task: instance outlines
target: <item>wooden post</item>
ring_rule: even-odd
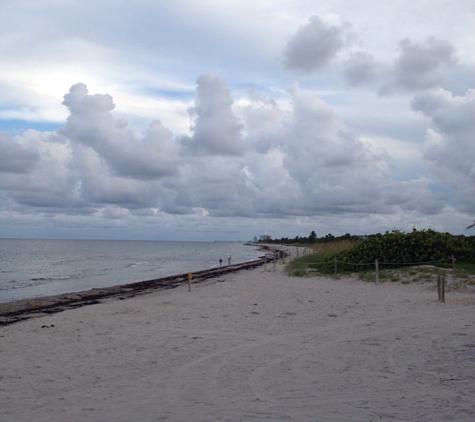
[[[264,269],[266,272],[267,257],[267,255],[265,255],[264,260]]]
[[[334,263],[334,278],[337,279],[337,259],[335,256]]]
[[[274,269],[274,273],[276,269],[276,262],[277,260],[274,256],[274,263],[273,261]]]
[[[439,273],[437,276],[437,283],[438,297],[439,302],[441,299],[441,276]]]
[[[443,274],[441,277],[441,299],[442,303],[445,303],[445,277]]]
[[[299,249],[297,246],[296,251],[297,259],[299,256]]]
[[[453,255],[451,256],[453,269],[455,272],[455,262],[456,260],[454,256]]]
[[[191,281],[193,276],[192,272],[189,272],[188,276],[188,280],[189,292],[191,292]]]
[[[438,294],[438,300],[442,302],[443,303],[445,303],[445,276],[443,275],[438,274],[437,278]]]
[[[376,284],[380,283],[379,282],[379,263],[377,258],[375,261],[375,268]]]

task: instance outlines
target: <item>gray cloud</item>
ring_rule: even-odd
[[[475,144],[472,137],[475,132],[475,89],[470,89],[463,97],[453,96],[450,92],[440,89],[416,96],[411,104],[414,110],[421,112],[431,120],[431,128],[427,130],[425,144],[424,156],[428,162],[431,175],[438,180],[440,184],[454,192],[454,199],[462,211],[473,213],[475,206]]]
[[[0,189],[8,193],[18,206],[36,207],[47,213],[49,209],[55,209],[72,206],[75,196],[74,191],[75,175],[70,166],[71,155],[67,144],[59,140],[58,135],[54,133],[29,130],[22,135],[16,137],[20,141],[35,151],[34,165],[28,167],[26,172],[23,161],[18,162],[21,172],[12,172],[4,174],[0,180]],[[0,154],[3,158],[4,150],[0,141]]]
[[[284,153],[283,164],[300,188],[301,196],[298,202],[299,212],[305,215],[323,213],[393,213],[397,209],[408,209],[420,211],[430,209],[434,212],[440,211],[444,203],[444,196],[431,194],[428,184],[419,181],[399,182],[392,180],[387,157],[373,154],[359,139],[357,135],[347,131],[344,124],[328,105],[310,93],[300,90],[298,86],[293,86],[289,91],[293,100],[293,111],[294,119],[284,135],[285,141],[282,148]],[[407,191],[418,192],[415,196],[408,196]]]
[[[104,162],[100,155],[94,150],[83,146],[73,144],[71,149],[74,160],[70,165],[74,170],[78,178],[75,186],[77,201],[82,204],[94,206],[96,209],[106,205],[116,205],[120,207],[131,209],[157,206],[157,188],[153,181],[148,181],[126,177],[116,176]]]
[[[408,37],[399,42],[399,57],[396,59],[389,76],[389,81],[385,82],[381,88],[380,93],[384,95],[389,94],[395,91],[406,91],[411,92],[423,89],[428,89],[440,85],[443,80],[441,69],[454,66],[456,61],[455,49],[450,43],[430,37],[426,39],[424,44],[413,43]]]
[[[205,73],[197,79],[197,97],[194,105],[188,109],[189,114],[192,121],[191,131],[193,132],[193,136],[183,136],[180,141],[184,148],[191,154],[206,155],[221,155],[234,156],[241,155],[246,148],[242,135],[243,124],[238,121],[232,110],[233,101],[231,97],[231,92],[227,85],[225,80],[210,73]]]
[[[0,172],[22,174],[32,172],[40,159],[39,155],[37,151],[28,148],[11,139],[8,134],[0,132],[0,150],[1,154],[0,167]]]
[[[360,52],[353,53],[344,65],[344,75],[348,81],[352,86],[362,86],[371,84],[379,80],[381,67],[377,62],[373,55],[364,51],[358,51]]]
[[[317,16],[312,16],[307,24],[300,27],[296,33],[289,39],[284,52],[284,63],[287,69],[303,73],[309,73],[324,67],[337,53],[343,46],[343,28],[340,26],[329,25],[325,23]]]

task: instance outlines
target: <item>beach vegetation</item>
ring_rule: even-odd
[[[381,234],[371,235],[364,238],[360,237],[349,236],[343,240],[322,242],[314,246],[312,253],[294,260],[287,268],[290,274],[305,267],[306,273],[327,275],[334,274],[336,260],[338,274],[358,273],[362,279],[374,279],[376,259],[378,261],[379,275],[379,280],[397,281],[411,279],[433,280],[437,275],[451,271],[455,276],[471,280],[475,274],[475,236],[455,235],[437,232],[431,229],[425,230],[418,230],[414,228],[410,233],[395,230]]]
[[[317,234],[313,229],[308,237],[302,236],[296,236],[295,238],[291,238],[283,237],[279,239],[274,239],[268,238],[264,240],[262,238],[259,242],[270,244],[276,244],[298,246],[302,247],[311,245],[315,248],[325,244],[343,241],[348,241],[355,242],[361,240],[362,236],[352,235],[348,233],[341,236],[335,236],[329,233],[319,238]]]

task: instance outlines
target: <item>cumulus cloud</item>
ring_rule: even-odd
[[[224,79],[210,73],[206,73],[197,78],[197,97],[194,105],[188,109],[192,124],[190,129],[194,133],[191,137],[185,136],[180,139],[183,146],[189,153],[201,155],[215,155],[234,156],[241,155],[246,148],[242,136],[242,125],[234,114],[232,108],[233,103],[231,92]]]
[[[412,181],[401,183],[391,179],[387,157],[372,153],[358,138],[357,134],[349,132],[341,120],[331,107],[313,94],[301,90],[297,84],[288,89],[293,101],[293,123],[287,128],[283,150],[284,154],[283,163],[289,174],[298,184],[301,194],[298,204],[300,213],[304,215],[324,213],[391,213],[398,209],[431,209],[435,213],[443,207],[443,197],[432,195],[427,183]],[[407,194],[409,190],[418,193],[415,197]],[[422,200],[415,200],[424,197],[428,199],[430,206]]]
[[[144,137],[127,127],[127,122],[115,119],[111,113],[115,106],[112,97],[107,94],[101,94],[89,95],[86,85],[81,82],[71,87],[70,92],[64,96],[63,104],[69,109],[70,114],[61,133],[72,142],[94,149],[109,166],[117,176],[126,177],[142,180],[152,180],[171,175],[176,171],[175,157],[177,152],[172,133],[161,125],[158,120],[152,122]]]
[[[427,130],[426,135],[424,156],[429,164],[429,172],[444,186],[454,191],[454,198],[462,211],[474,213],[475,205],[475,144],[472,137],[475,132],[475,89],[469,89],[464,96],[455,96],[451,93],[442,89],[438,89],[416,96],[412,103],[413,109],[423,113],[431,122],[431,127]]]
[[[426,39],[423,44],[415,43],[407,38],[399,42],[399,55],[395,61],[389,75],[389,80],[384,83],[380,91],[381,94],[390,94],[396,91],[400,91],[413,92],[419,90],[428,89],[440,85],[444,79],[441,71],[445,68],[454,66],[457,60],[454,47],[446,41],[436,39],[431,37]]]
[[[228,216],[235,216],[250,217],[254,215],[254,203],[257,197],[257,191],[246,183],[246,175],[243,171],[244,165],[241,160],[223,156],[203,157],[197,156],[185,164],[179,177],[168,182],[169,194],[163,196],[164,204],[162,210],[172,213],[193,213],[196,209],[204,210],[206,215],[223,217]]]
[[[0,186],[4,207],[53,213],[89,215],[113,221],[124,219],[188,215],[199,220],[213,217],[252,218],[286,218],[300,216],[394,214],[401,211],[427,214],[440,212],[445,203],[444,195],[432,193],[430,179],[411,180],[402,182],[393,180],[386,155],[377,155],[361,141],[359,135],[348,129],[344,121],[332,107],[312,92],[301,89],[297,82],[287,90],[289,101],[286,105],[255,92],[235,105],[225,80],[209,73],[198,77],[196,98],[189,110],[193,123],[191,136],[175,136],[157,120],[151,122],[144,135],[113,115],[115,105],[111,96],[100,94],[90,95],[85,84],[75,84],[64,97],[64,103],[71,112],[64,126],[57,132],[28,131],[14,140],[4,137],[0,139],[0,151],[18,159],[9,164],[10,173],[0,179]],[[465,110],[460,99],[449,98],[445,92],[415,99],[414,108],[422,111],[438,125],[439,137],[449,136],[451,121],[449,111],[458,104],[452,118],[470,115],[471,109]],[[467,127],[465,137],[474,127]]]
[[[34,207],[46,211],[50,209],[66,208],[74,204],[74,195],[75,174],[70,167],[71,153],[63,139],[53,132],[42,132],[30,130],[15,139],[35,151],[33,161],[34,165],[30,165],[26,168],[23,160],[10,162],[10,166],[17,164],[20,171],[11,172],[2,175],[0,179],[0,189],[8,193],[9,197],[14,200],[16,205]],[[7,145],[0,143],[0,156],[4,157],[4,152],[8,153],[11,147],[12,141],[7,139]]]
[[[283,138],[283,130],[291,118],[291,113],[287,110],[281,108],[276,100],[262,95],[255,91],[251,91],[248,99],[242,104],[235,107],[242,116],[242,118],[245,123],[245,134],[247,142],[252,146],[253,150],[264,154],[274,149],[279,146]]]
[[[296,33],[289,39],[284,52],[284,63],[287,69],[303,73],[309,73],[317,70],[327,65],[343,46],[343,32],[344,28],[341,26],[330,25],[324,22],[317,16],[312,16],[307,24],[300,27]]]
[[[114,206],[130,209],[137,209],[157,206],[157,193],[158,187],[154,180],[145,180],[134,178],[117,176],[104,162],[100,154],[93,149],[78,145],[70,145],[72,157],[70,166],[77,177],[75,187],[76,203],[85,206],[91,206],[97,210],[104,206]]]
[[[32,172],[39,160],[39,156],[38,152],[22,145],[9,137],[9,135],[5,133],[0,133],[0,149],[2,158],[0,162],[0,172],[22,174]]]

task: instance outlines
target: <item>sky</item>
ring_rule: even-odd
[[[394,230],[426,229],[471,235],[465,228],[475,220],[475,4],[472,0],[180,0],[94,0],[0,0],[0,237],[174,240],[248,240],[266,234],[274,238],[316,235],[369,234]]]

